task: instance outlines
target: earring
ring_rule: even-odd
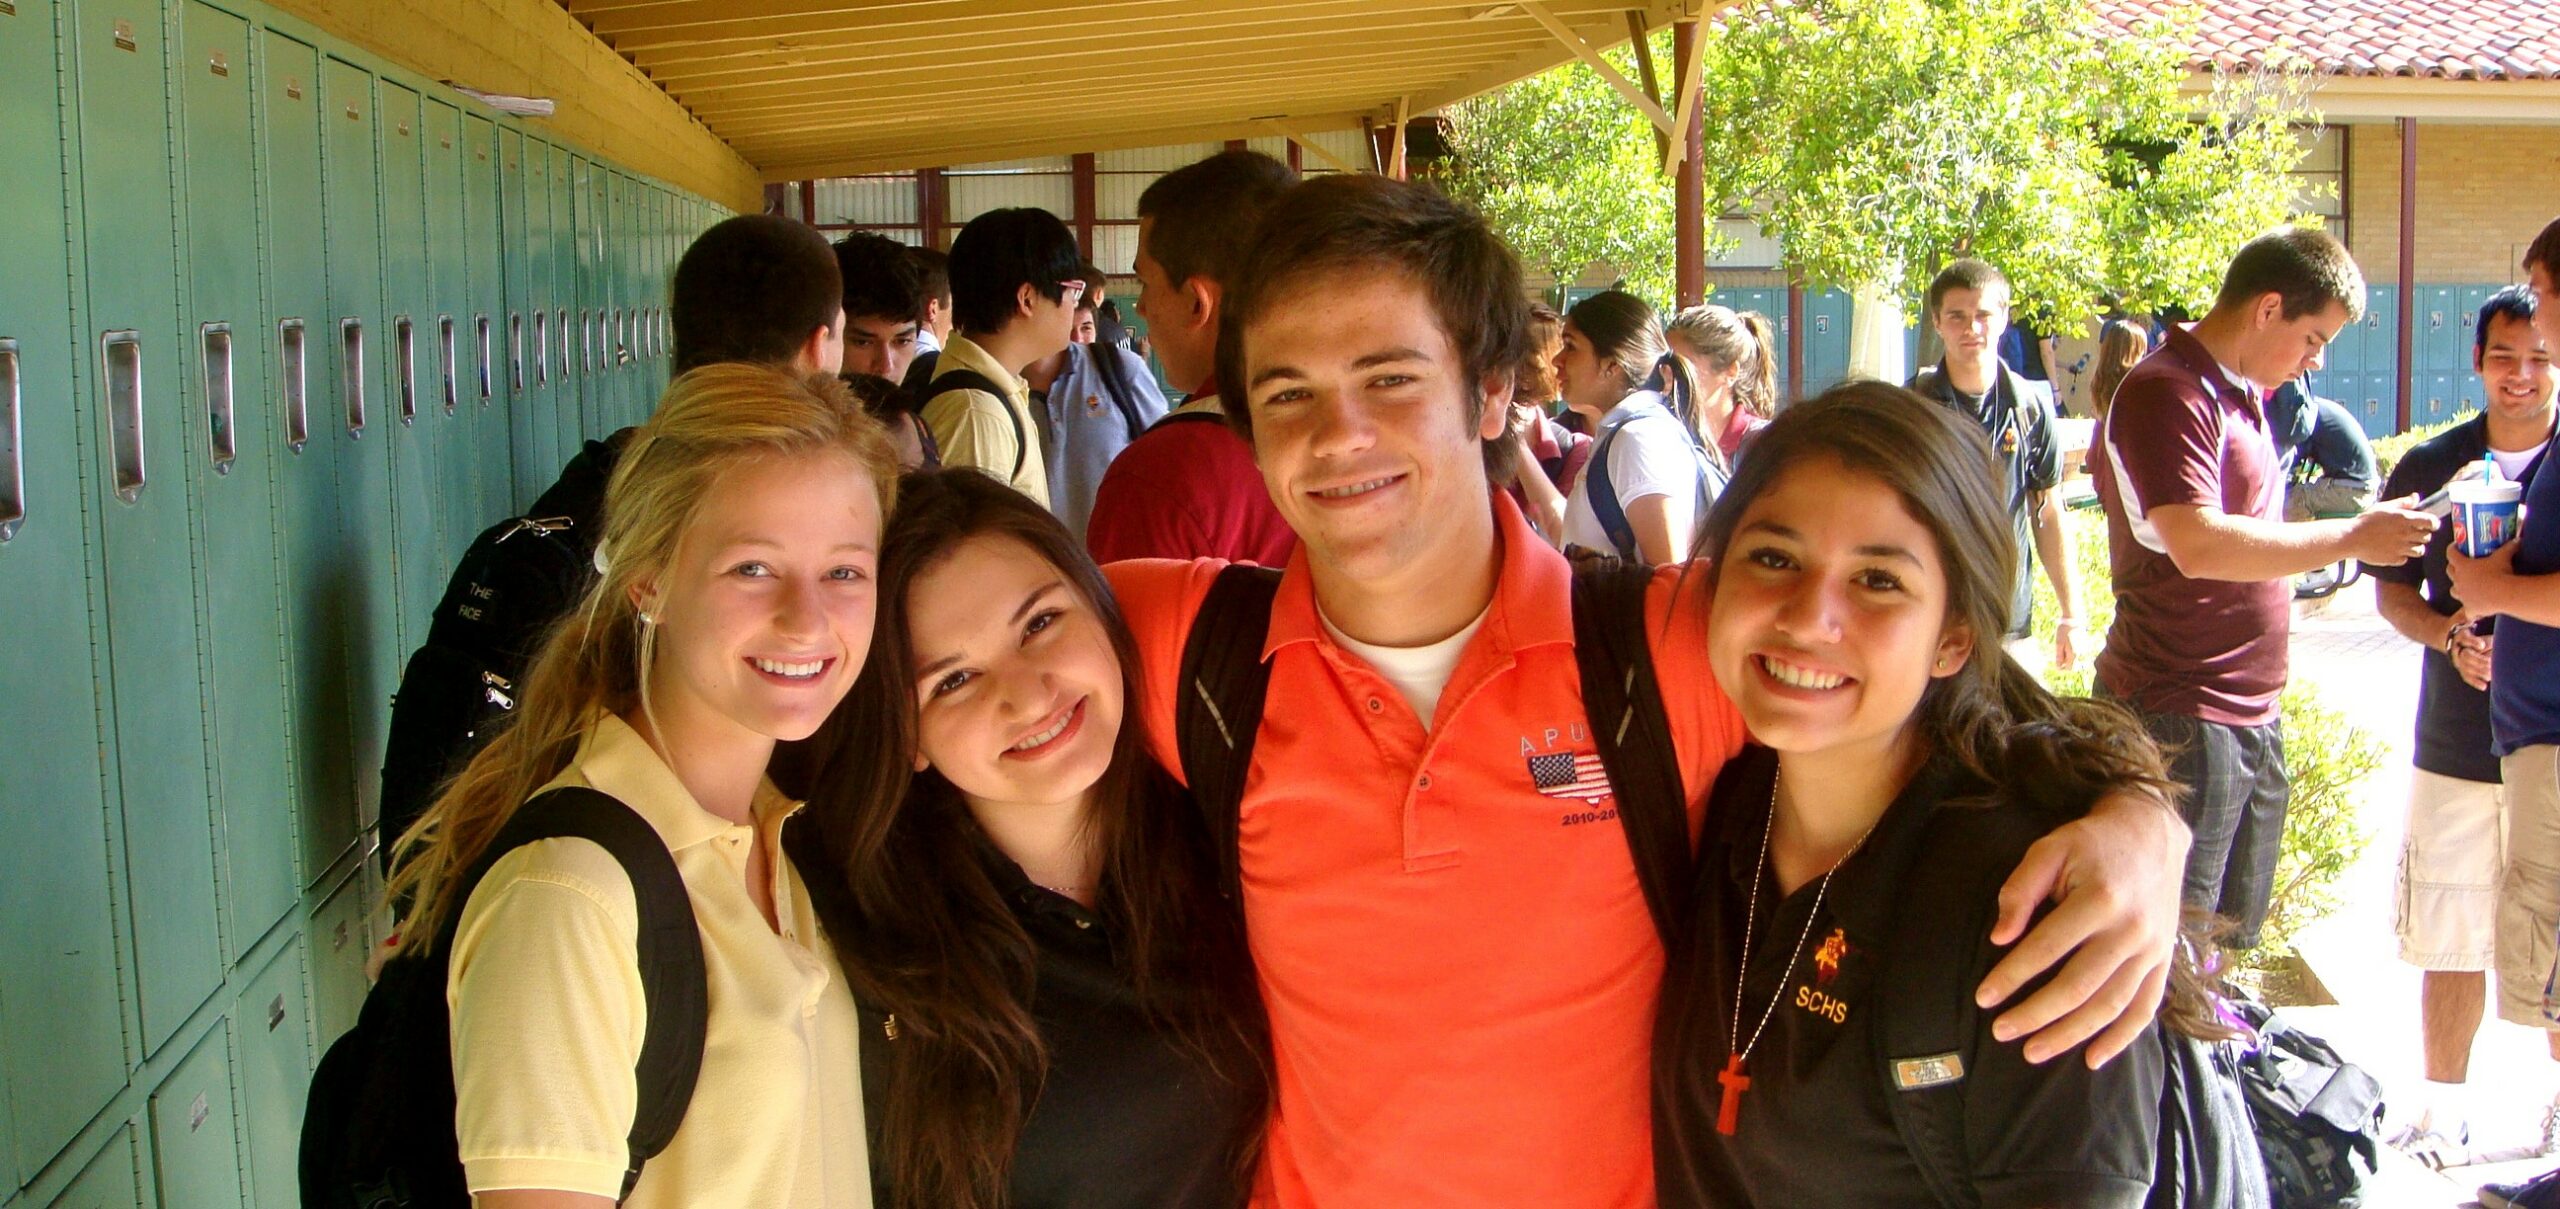
[[[652,627],[656,622],[655,616],[647,611],[642,611],[637,614],[638,620],[643,627]]]

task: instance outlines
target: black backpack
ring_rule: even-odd
[[[2236,1051],[2238,1085],[2248,1105],[2276,1209],[2361,1205],[2368,1180],[2377,1170],[2383,1105],[2381,1086],[2370,1074],[2344,1060],[2326,1041],[2295,1028],[2276,1011],[2252,1000],[2240,999],[2230,1005],[2259,1037],[2254,1050]]]
[[[1673,751],[1673,739],[1654,676],[1645,630],[1645,602],[1652,568],[1602,563],[1576,568],[1573,595],[1575,645],[1586,712],[1649,909],[1667,948],[1684,934],[1693,855],[1687,825],[1686,798],[1676,761],[1658,754]],[[1281,573],[1275,569],[1237,563],[1219,572],[1186,637],[1176,711],[1177,746],[1187,782],[1207,821],[1227,897],[1239,898],[1238,817],[1269,682],[1270,666],[1260,658]]]
[[[1012,469],[1005,479],[1008,483],[1019,476],[1027,459],[1029,438],[1020,415],[1011,404],[1011,395],[981,373],[961,367],[935,373],[922,390],[916,393],[915,411],[920,418],[926,405],[943,395],[961,391],[975,391],[995,396],[1011,425],[1016,445],[1016,455]]]
[[[605,484],[629,430],[602,441],[590,441],[528,514],[493,525],[475,538],[455,570],[433,615],[426,642],[410,656],[395,692],[383,758],[380,824],[386,873],[394,842],[430,806],[445,783],[488,742],[495,724],[513,710],[523,677],[552,626],[581,600],[596,576],[592,556],[600,527]]]
[[[561,788],[538,795],[517,812],[455,887],[452,907],[431,948],[391,959],[368,994],[355,1027],[329,1045],[310,1083],[298,1168],[304,1209],[467,1209],[469,1202],[455,1134],[456,1094],[450,1057],[450,1017],[446,994],[451,947],[463,904],[497,858],[535,840],[564,837],[591,839],[612,854],[631,878],[639,910],[639,969],[646,1002],[646,1026],[637,1068],[639,1093],[621,1196],[627,1198],[645,1162],[665,1148],[685,1116],[700,1068],[707,1015],[707,985],[695,915],[671,854],[652,826],[620,801],[592,789]]]

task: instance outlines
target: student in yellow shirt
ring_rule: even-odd
[[[797,808],[765,776],[777,740],[805,738],[828,716],[864,665],[874,619],[876,558],[898,468],[885,434],[832,380],[731,363],[682,375],[621,457],[607,492],[600,581],[537,655],[511,725],[467,767],[406,838],[391,893],[414,903],[402,944],[426,946],[458,912],[448,978],[459,1153],[476,1204],[494,1209],[609,1206],[622,1194],[646,1009],[638,968],[636,895],[616,859],[588,839],[540,839],[501,856],[463,902],[453,886],[521,806],[547,788],[582,785],[621,801],[666,841],[698,924],[709,999],[700,1072],[683,1124],[643,1169],[624,1204],[652,1207],[868,1206],[855,1004],[796,873],[779,855],[779,826]]]
[[[804,868],[865,1008],[863,1078],[882,1208],[1226,1209],[1243,1204],[1269,1097],[1266,1050],[1250,958],[1235,905],[1221,896],[1198,807],[1147,754],[1136,712],[1134,647],[1100,572],[1058,520],[1005,484],[966,469],[911,476],[883,547],[880,638],[869,669],[814,745],[825,753],[808,814],[791,828],[790,853]]]

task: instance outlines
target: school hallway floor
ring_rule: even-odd
[[[2344,712],[2385,744],[2388,754],[2363,791],[2360,817],[2371,838],[2341,888],[2339,912],[2304,931],[2298,945],[2308,967],[2337,1003],[2287,1009],[2288,1014],[2380,1079],[2388,1095],[2420,1083],[2419,971],[2399,961],[2392,925],[2394,878],[2404,826],[2419,649],[2388,627],[2375,611],[2369,580],[2298,612],[2292,643],[2292,675],[2316,686],[2327,705]],[[2424,1207],[2471,1206],[2480,1183],[2523,1180],[2560,1164],[2560,1157],[2511,1157],[2539,1140],[2544,1111],[2560,1088],[2560,1064],[2552,1061],[2542,1032],[2499,1021],[2491,1010],[2474,1043],[2469,1083],[2474,1154],[2493,1155],[2505,1148],[2508,1160],[2447,1169],[2442,1175],[2387,1149],[2379,1186],[2367,1205]]]

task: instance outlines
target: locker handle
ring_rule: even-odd
[[[550,356],[549,347],[549,312],[535,311],[534,316],[534,364],[535,370],[534,385],[538,388],[548,384]],[[523,384],[519,378],[519,388]]]
[[[520,393],[525,389],[524,326],[521,312],[510,312],[508,320],[508,340],[511,374],[511,390]]]
[[[0,544],[13,539],[23,524],[27,514],[20,418],[21,391],[19,342],[14,339],[0,339]]]
[[[363,322],[361,318],[343,317],[339,322],[341,333],[341,372],[342,402],[347,431],[351,439],[360,439],[366,429],[368,420]]]
[[[306,324],[301,318],[286,318],[278,322],[281,380],[287,444],[290,453],[302,453],[310,437],[306,389]]]
[[[565,381],[569,379],[572,367],[571,326],[570,313],[565,307],[555,311],[555,326],[557,330],[558,376]]]
[[[237,452],[233,390],[232,329],[228,323],[206,323],[199,328],[202,344],[202,380],[209,427],[212,464],[217,475],[226,475],[231,471]]]
[[[616,335],[614,353],[618,367],[632,364],[636,359],[633,347],[637,329],[637,312],[628,308],[616,308]]]
[[[414,346],[414,327],[412,319],[405,314],[394,317],[395,356],[397,371],[400,422],[404,426],[412,426],[417,415]]]
[[[140,334],[130,328],[100,333],[101,375],[110,429],[114,489],[117,498],[128,504],[137,503],[147,483],[147,472],[142,398]]]
[[[474,320],[477,349],[477,375],[478,397],[481,404],[487,405],[492,397],[492,325],[487,313],[476,314]]]
[[[592,375],[596,368],[597,325],[595,313],[586,308],[581,308],[578,313],[578,319],[581,343],[578,363],[581,371]]]
[[[452,315],[439,315],[438,322],[439,365],[442,378],[442,399],[444,412],[450,417],[457,411],[460,387],[457,378],[457,356],[455,324]]]

